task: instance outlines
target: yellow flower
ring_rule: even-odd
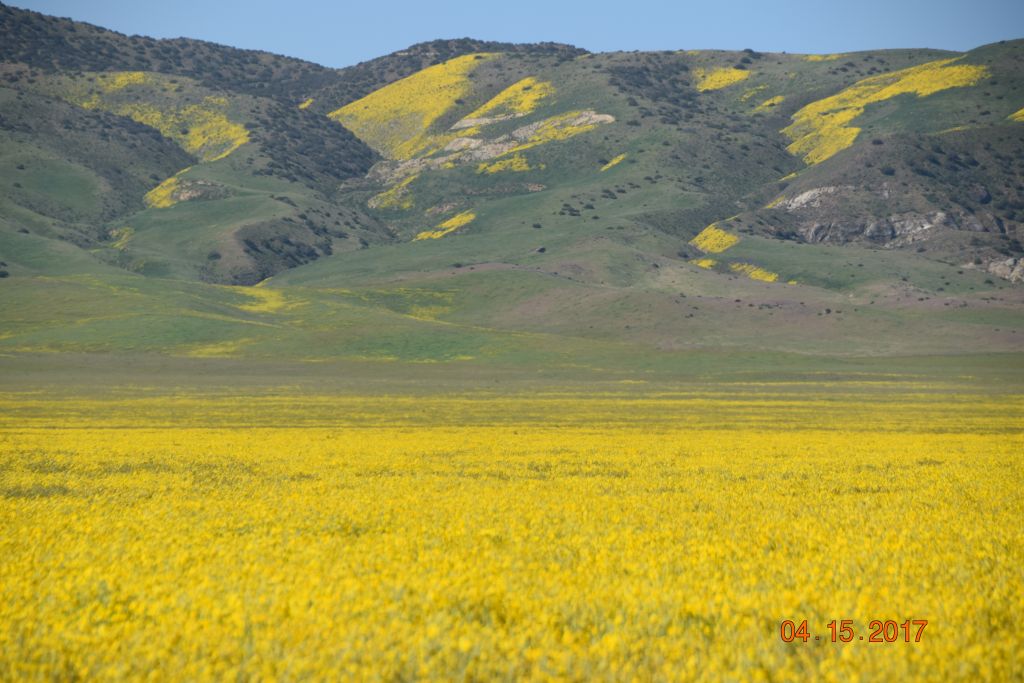
[[[747,79],[750,75],[750,71],[744,69],[728,68],[717,68],[709,70],[702,68],[695,68],[694,73],[697,79],[697,90],[702,92],[722,89]]]
[[[550,82],[540,81],[534,77],[526,77],[501,92],[486,103],[464,118],[471,120],[497,116],[519,117],[533,112],[542,100],[555,94],[555,88]]]
[[[519,154],[515,154],[512,156],[489,163],[480,163],[477,168],[477,173],[486,173],[491,174],[504,171],[519,172],[525,172],[532,169],[525,157]],[[544,168],[542,163],[538,168]]]
[[[761,268],[752,264],[744,263],[731,263],[730,268],[732,271],[746,275],[752,279],[767,282],[774,282],[778,280],[778,274]]]
[[[720,228],[717,223],[713,223],[702,230],[698,235],[691,239],[689,243],[706,253],[720,253],[728,249],[739,242],[739,237]]]
[[[606,171],[620,163],[625,159],[627,155],[623,153],[614,157],[604,165],[602,167],[600,170],[602,172]]]
[[[834,95],[812,103],[797,111],[792,117],[793,123],[782,131],[793,141],[788,148],[791,153],[802,157],[809,164],[819,163],[852,145],[861,129],[849,124],[861,115],[868,105],[906,94],[914,94],[921,98],[947,89],[973,85],[988,75],[987,67],[977,65],[955,64],[961,58],[951,58],[926,63],[898,71],[869,77]]]
[[[481,64],[498,56],[494,52],[464,55],[427,68],[377,90],[362,98],[330,113],[330,117],[340,122],[373,147],[390,158],[407,159],[441,148],[457,134],[432,134],[431,129],[437,121],[471,91],[470,74]]]
[[[1024,637],[1012,616],[1024,609],[1022,432],[1023,396],[953,379],[930,383],[914,375],[872,375],[839,383],[798,380],[674,386],[670,392],[644,390],[450,394],[319,394],[290,390],[192,393],[147,387],[132,394],[0,393],[0,680],[131,679],[180,680],[827,680],[1017,680]],[[895,622],[897,642],[866,643],[874,620]],[[809,641],[783,642],[782,621],[807,622]],[[850,619],[854,643],[832,643],[828,623]],[[918,643],[916,620],[928,620]],[[264,292],[246,299],[275,301]]]
[[[466,211],[455,215],[435,227],[438,229],[431,231],[424,231],[417,234],[413,241],[418,241],[428,239],[439,239],[449,234],[473,221],[476,217],[475,213],[471,211]]]

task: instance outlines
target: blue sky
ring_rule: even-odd
[[[798,52],[838,52],[896,47],[926,47],[964,50],[998,40],[1024,37],[1024,0],[857,0],[849,3],[832,0],[675,0],[591,0],[459,0],[452,2],[289,0],[15,0],[9,4],[101,25],[124,33],[166,37],[187,36],[239,47],[266,50],[337,67],[349,65],[431,39],[466,37],[514,42],[559,41],[596,51],[719,48]]]

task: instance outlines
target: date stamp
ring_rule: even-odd
[[[867,633],[857,633],[853,620],[832,620],[827,624],[828,634],[811,635],[807,620],[803,620],[798,623],[792,620],[785,620],[780,623],[780,638],[785,643],[817,641],[848,643],[856,641],[864,641],[870,643],[921,642],[928,620],[908,620],[901,623],[894,620],[873,620],[869,622]]]

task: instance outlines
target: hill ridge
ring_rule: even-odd
[[[8,295],[0,351],[100,349],[239,357],[272,355],[455,362],[484,358],[524,358],[555,337],[597,366],[629,356],[717,347],[839,354],[1018,350],[1024,254],[1020,239],[1024,210],[1024,128],[1015,118],[1024,106],[1024,41],[1005,41],[962,53],[910,48],[816,56],[721,50],[593,53],[563,43],[511,44],[463,38],[428,41],[342,69],[198,41],[137,38],[0,5],[0,151],[8,161],[0,175],[0,285]],[[288,304],[256,310],[232,287],[259,285]]]

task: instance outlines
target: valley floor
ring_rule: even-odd
[[[945,379],[869,376],[813,381],[806,378],[591,387],[427,391],[311,391],[307,388],[167,390],[142,385],[82,391],[5,385],[0,405],[0,679],[240,679],[711,680],[1014,680],[1024,676],[1019,616],[1024,609],[1023,393],[954,374]],[[892,642],[870,642],[873,621],[928,620],[918,643],[916,625]],[[809,641],[782,642],[783,621],[808,622]],[[850,619],[854,641],[832,643],[828,622]]]

